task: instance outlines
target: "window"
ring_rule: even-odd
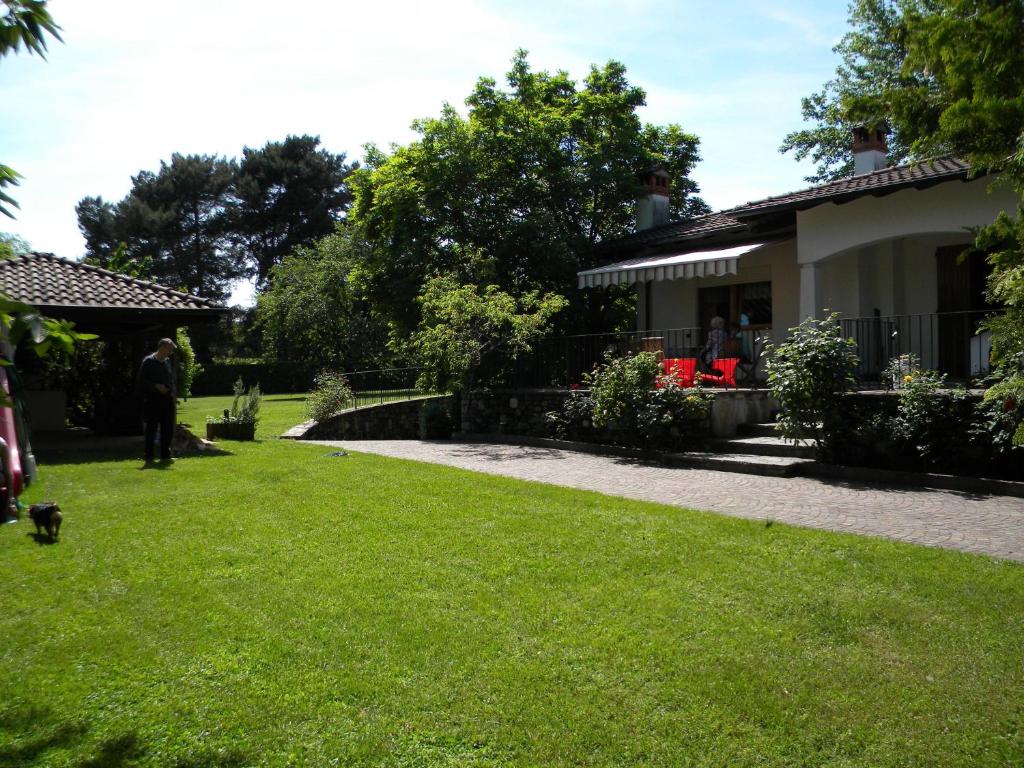
[[[722,316],[728,324],[739,324],[741,311],[746,314],[751,328],[763,328],[770,327],[772,323],[771,281],[749,283],[698,289],[698,311],[700,326],[705,329],[709,328],[711,319],[716,316]]]

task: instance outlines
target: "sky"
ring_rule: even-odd
[[[0,59],[0,160],[25,176],[12,193],[21,206],[15,221],[0,217],[0,230],[23,236],[34,249],[77,259],[85,252],[73,207],[82,197],[98,195],[115,203],[129,192],[132,175],[156,168],[174,152],[239,156],[244,146],[258,147],[291,134],[319,134],[323,147],[359,160],[368,141],[385,147],[415,140],[411,120],[437,114],[446,101],[460,108],[479,76],[502,80],[516,49],[526,48],[533,69],[564,70],[581,80],[593,64],[615,59],[626,65],[629,79],[648,93],[641,118],[654,124],[676,123],[700,137],[702,161],[693,174],[705,199],[715,210],[804,187],[811,167],[777,151],[785,134],[801,127],[800,100],[831,78],[839,59],[831,50],[846,30],[847,0],[565,0],[437,0],[433,2],[320,0],[291,4],[253,0],[52,0],[48,5],[65,42],[51,42],[47,60],[23,52]],[[252,289],[241,284],[232,300],[248,304]]]

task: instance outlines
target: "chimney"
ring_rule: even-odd
[[[668,223],[669,217],[669,202],[670,196],[669,175],[663,168],[655,168],[643,177],[643,188],[636,202],[636,231],[648,229]]]
[[[853,141],[854,175],[860,175],[887,168],[887,151],[886,136],[888,132],[888,127],[883,124],[873,128],[863,124],[853,127]]]

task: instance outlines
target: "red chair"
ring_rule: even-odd
[[[664,360],[664,367],[666,376],[673,376],[682,387],[690,387],[694,386],[697,364],[697,358],[669,358]]]
[[[702,374],[701,379],[702,383],[721,385],[736,388],[735,370],[740,362],[740,358],[717,358],[712,361],[711,370],[721,372],[718,374]]]

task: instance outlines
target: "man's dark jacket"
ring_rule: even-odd
[[[170,397],[174,398],[176,394],[175,381],[173,367],[169,358],[161,360],[154,354],[147,355],[143,360],[139,372],[137,382],[138,391],[146,400],[168,396],[159,392],[156,385],[163,384],[167,389]]]

